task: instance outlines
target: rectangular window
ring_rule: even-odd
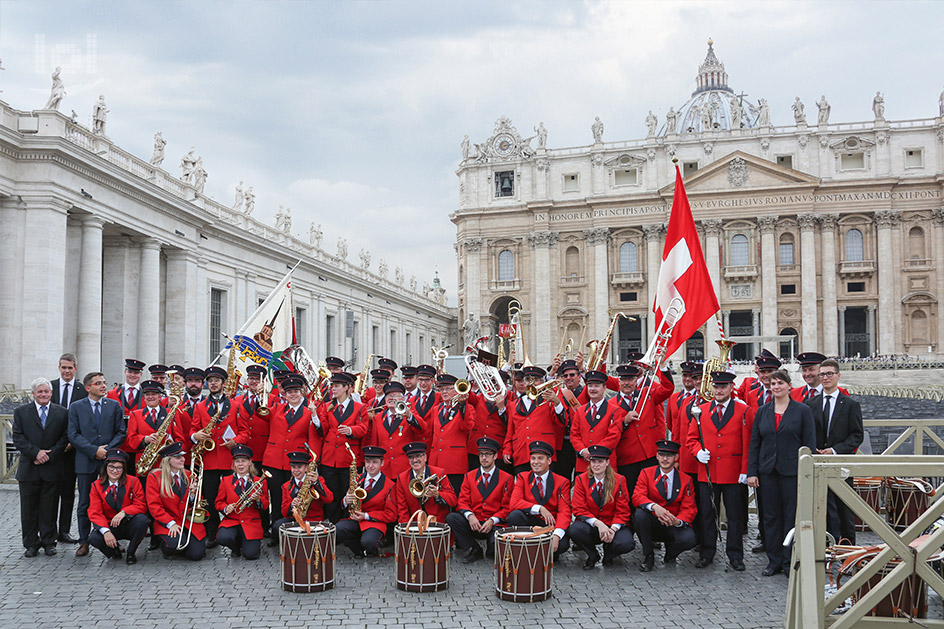
[[[307,338],[306,333],[306,322],[307,312],[305,308],[296,307],[295,318],[295,328],[297,343],[305,347]]]
[[[781,287],[781,295],[796,295],[796,284],[782,284]]]
[[[865,170],[864,153],[859,152],[857,153],[848,153],[842,154],[840,158],[842,170]]]
[[[352,344],[351,344],[354,357],[360,356],[359,335],[359,321],[353,321],[352,328]]]
[[[222,326],[224,314],[225,300],[225,291],[217,288],[211,288],[210,302],[209,343],[209,354],[213,359],[219,354],[222,348],[222,334],[223,330]]]
[[[378,354],[382,354],[380,346],[380,327],[376,325],[372,326],[371,341],[371,346],[372,348],[371,353]]]
[[[335,323],[336,317],[333,315],[326,315],[325,324],[325,331],[326,353],[329,355],[336,355],[336,338]]]
[[[348,309],[345,313],[345,338],[354,338],[354,312]]]
[[[620,302],[634,302],[638,300],[638,292],[620,292]]]
[[[634,168],[630,169],[626,169],[616,170],[614,174],[614,182],[615,186],[623,186],[636,185],[638,182],[638,170]]]
[[[396,347],[397,335],[396,330],[391,329],[390,332],[390,345],[389,352],[388,356],[392,358],[395,356],[397,351]]]
[[[495,172],[495,198],[514,197],[514,172],[512,171]]]
[[[794,248],[792,242],[782,242],[779,247],[780,259],[780,266],[789,266],[795,264],[794,257]]]
[[[777,157],[777,164],[784,167],[793,169],[792,155],[781,155]]]
[[[923,168],[923,150],[919,148],[914,148],[905,150],[905,168]]]
[[[697,160],[692,162],[683,162],[683,175],[686,176],[693,174],[699,169]]]
[[[411,342],[412,338],[410,333],[406,333],[405,338],[405,349],[404,347],[405,354],[405,359],[407,362],[411,361],[411,355],[412,349]]]
[[[563,192],[579,192],[580,187],[579,182],[579,174],[568,174],[563,176]]]
[[[849,282],[847,285],[847,291],[850,293],[858,293],[865,292],[865,282]]]

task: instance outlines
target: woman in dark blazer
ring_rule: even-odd
[[[748,466],[748,485],[759,490],[762,507],[761,520],[764,528],[768,565],[762,574],[767,577],[779,572],[789,574],[791,551],[783,548],[783,541],[788,531],[794,526],[797,498],[798,449],[805,445],[815,452],[816,442],[815,426],[812,412],[807,405],[792,400],[790,375],[785,371],[780,370],[771,375],[770,387],[774,397],[772,402],[759,408],[755,416],[750,442]]]

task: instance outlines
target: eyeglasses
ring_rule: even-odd
[[[830,378],[835,376],[838,375],[838,372],[830,371],[821,371],[820,374],[821,377],[830,377]]]
[[[121,464],[110,464],[106,466],[108,469],[117,470],[123,470],[125,465]]]

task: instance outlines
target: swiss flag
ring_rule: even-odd
[[[669,357],[721,308],[710,278],[679,169],[676,164],[676,184],[653,309],[655,317],[657,334],[668,328],[673,318],[676,322],[663,356]],[[669,320],[665,321],[666,313],[670,313]]]

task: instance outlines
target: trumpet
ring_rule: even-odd
[[[408,402],[404,400],[400,400],[395,403],[393,410],[394,415],[400,418],[406,417],[410,412],[410,406]]]
[[[526,393],[530,400],[535,401],[542,396],[543,392],[550,390],[555,392],[563,386],[563,381],[560,379],[555,379],[536,385],[529,385],[526,390]]]
[[[439,488],[441,480],[437,474],[434,474],[429,477],[424,479],[418,478],[412,480],[409,484],[409,491],[415,498],[419,499],[424,497],[427,490],[431,487]]]
[[[454,385],[454,389],[457,396],[467,396],[471,389],[471,384],[469,380],[465,379],[458,379]],[[453,397],[453,404],[457,403]]]

